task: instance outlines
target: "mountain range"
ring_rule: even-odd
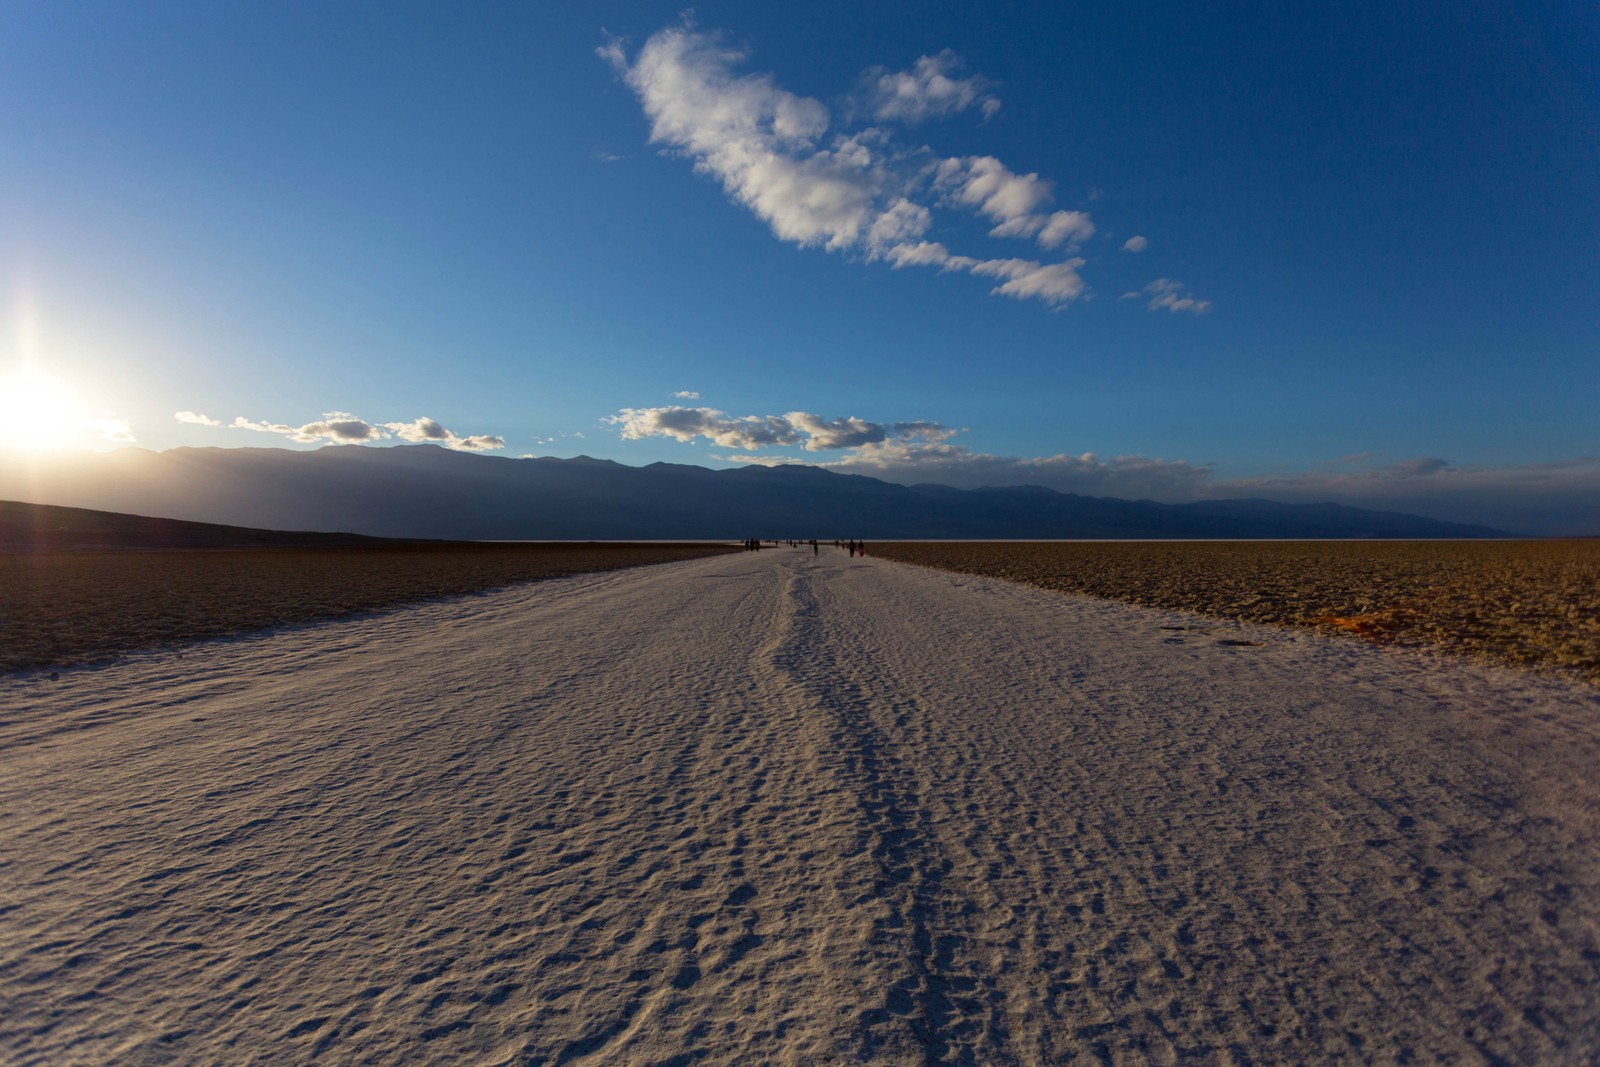
[[[1328,503],[1295,505],[1256,499],[1215,500],[1177,505],[1069,494],[1031,485],[961,490],[939,485],[904,485],[807,466],[745,467],[725,471],[661,462],[638,468],[592,457],[506,459],[417,444],[378,448],[331,445],[311,452],[266,448],[179,448],[161,452],[132,448],[107,453],[46,455],[0,462],[0,498],[256,528],[351,532],[386,537],[470,540],[551,540],[726,539],[739,537],[901,539],[1163,539],[1462,538],[1508,536],[1500,530]]]

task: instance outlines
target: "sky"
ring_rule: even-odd
[[[1600,533],[1600,12],[1582,2],[1338,3],[698,4],[114,3],[64,2],[0,7],[0,444],[10,450],[432,444],[508,457],[591,455],[633,465],[804,462],[905,483],[1012,485],[1173,502],[1238,495],[1383,507],[1532,533]]]

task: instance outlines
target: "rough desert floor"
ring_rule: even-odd
[[[1600,695],[1591,687],[1276,628],[1222,622],[825,551],[779,549],[543,582],[491,594],[137,656],[107,667],[0,679],[0,1060],[10,1063],[703,1063],[1590,1062],[1600,1055]]]

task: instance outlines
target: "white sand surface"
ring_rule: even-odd
[[[766,551],[571,579],[130,659],[107,668],[0,681],[0,1060],[9,1063],[735,1063],[1592,1062],[1600,1055],[1600,700],[1590,688],[1285,631],[1228,624],[810,549]]]

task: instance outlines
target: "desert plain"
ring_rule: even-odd
[[[1088,595],[1230,619],[1302,627],[1363,638],[1376,643],[1464,656],[1480,661],[1561,673],[1600,685],[1600,539],[1543,540],[1353,541],[898,542],[873,545],[874,555],[965,573],[980,574],[1073,594]]]
[[[1589,671],[1378,643],[1315,617],[1354,618],[1391,609],[1386,580],[1373,599],[1300,596],[1288,627],[1243,619],[1203,603],[1133,604],[955,569],[903,566],[875,544],[866,558],[786,547],[564,576],[185,643],[157,642],[73,669],[29,669],[0,678],[0,917],[0,1057],[9,1062],[962,1063],[1591,1062],[1600,1056],[1600,694]],[[1590,633],[1593,584],[1549,595],[1520,588],[1517,603],[1553,605],[1572,635]],[[1594,560],[1546,568],[1558,588]],[[1317,571],[1290,558],[1287,582]],[[1225,569],[1193,569],[1199,587]]]
[[[554,577],[720,554],[730,550],[724,545],[624,543],[528,543],[504,544],[375,542],[364,546],[306,546],[258,548],[102,549],[0,553],[0,672],[106,661],[129,652],[335,617]]]

